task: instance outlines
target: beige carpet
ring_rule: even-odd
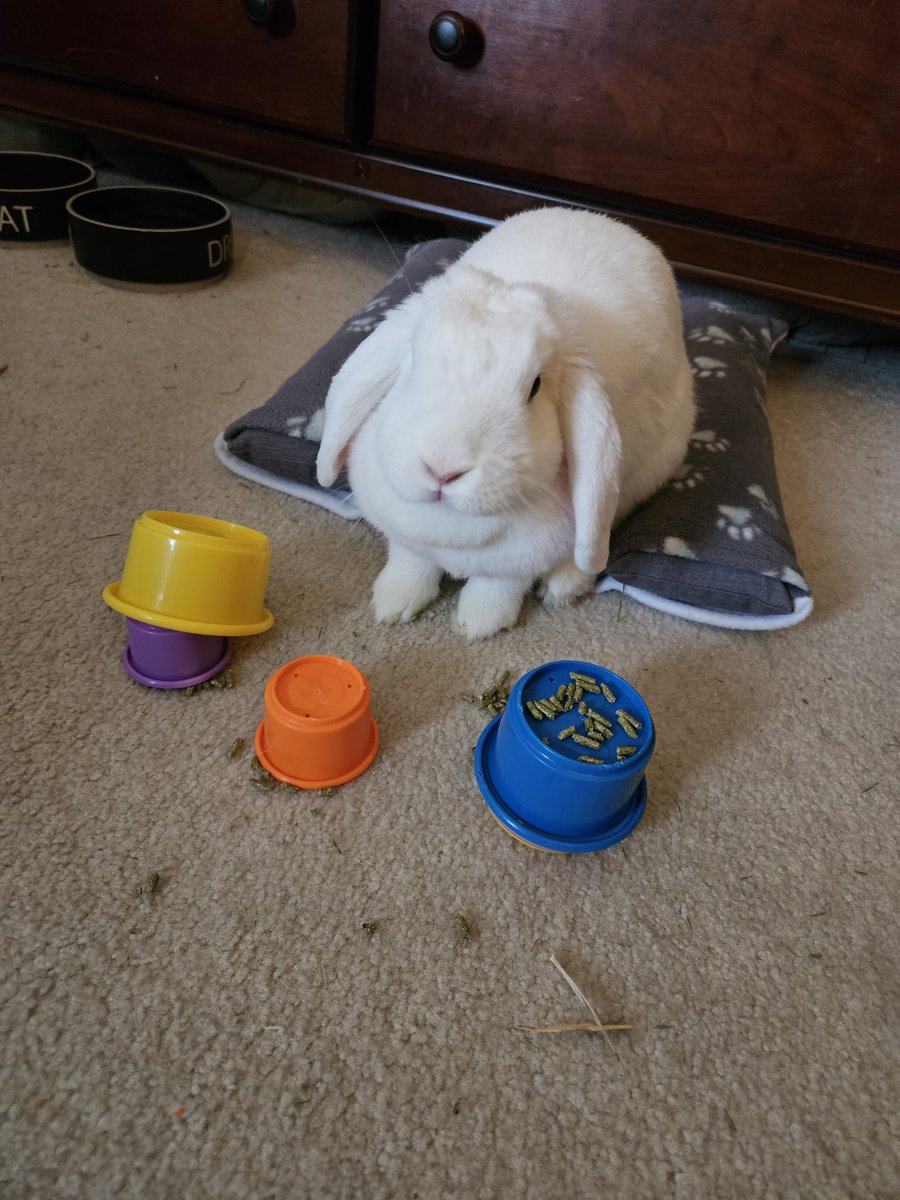
[[[14,1198],[404,1198],[786,1198],[882,1200],[898,1196],[897,670],[899,373],[839,357],[776,357],[770,376],[771,415],[785,506],[817,607],[806,624],[777,634],[735,633],[688,624],[607,593],[558,616],[532,603],[517,629],[470,647],[453,630],[451,596],[410,627],[375,628],[366,601],[383,552],[371,531],[232,476],[213,457],[214,435],[265,397],[386,279],[394,263],[376,231],[329,228],[236,207],[239,259],[229,280],[197,293],[161,296],[110,289],[78,273],[65,246],[0,251],[3,556],[2,1196]],[[483,806],[470,766],[481,714],[455,698],[498,675],[564,656],[590,657],[632,680],[646,696],[659,728],[645,820],[623,845],[592,856],[541,855],[507,838]],[[154,506],[227,517],[267,532],[274,546],[269,597],[276,627],[237,646],[234,690],[167,694],[133,685],[120,668],[125,622],[101,603],[101,588],[119,576],[134,517]],[[329,799],[254,790],[247,756],[229,762],[228,745],[253,733],[269,673],[294,656],[322,651],[349,657],[369,675],[383,747],[372,769]],[[606,1020],[632,1023],[632,1033],[526,1034],[517,1025],[580,1021],[586,1014],[550,960],[554,953]],[[456,914],[471,925],[471,943],[457,941]],[[152,870],[161,877],[154,895],[138,894]]]

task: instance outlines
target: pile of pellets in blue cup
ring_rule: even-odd
[[[571,746],[579,751],[566,755],[579,761],[604,766],[622,762],[636,753],[636,746],[623,741],[617,734],[614,722],[630,742],[637,742],[643,723],[625,708],[615,708],[618,699],[607,683],[585,673],[569,671],[570,682],[560,684],[555,693],[545,698],[524,700],[524,707],[533,721],[556,721],[559,716],[577,712],[581,724],[571,723],[554,732],[556,743],[571,741]],[[607,755],[598,757],[596,752],[608,748]],[[599,710],[601,704],[607,707],[611,716]],[[541,737],[545,744],[553,745],[548,737]],[[555,748],[565,752],[569,748],[560,745]]]

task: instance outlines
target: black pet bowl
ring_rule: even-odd
[[[89,164],[69,157],[46,153],[23,151],[0,151],[0,241],[35,242],[68,238],[66,205],[70,198],[96,186],[95,170]]]
[[[83,269],[104,282],[122,286],[167,287],[194,285],[215,280],[227,274],[232,260],[232,221],[229,209],[219,201],[201,194],[172,188],[141,186],[112,186],[76,196],[68,202],[69,229],[76,260]]]

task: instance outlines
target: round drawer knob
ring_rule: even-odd
[[[448,10],[440,13],[433,19],[429,28],[429,45],[436,56],[447,61],[461,61],[466,57],[472,40],[472,28],[465,18],[455,11]]]
[[[295,20],[293,4],[288,0],[242,0],[242,4],[245,14],[253,23],[266,29],[270,34],[280,37],[290,32],[294,28]]]
[[[275,4],[275,0],[242,0],[244,10],[249,19],[255,23],[262,24],[268,23],[272,18],[274,14]]]

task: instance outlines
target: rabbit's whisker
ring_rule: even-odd
[[[387,237],[364,198],[360,197],[365,208],[369,216],[394,258],[399,268],[399,273],[408,287],[411,296],[414,291],[405,272],[404,266]]]

